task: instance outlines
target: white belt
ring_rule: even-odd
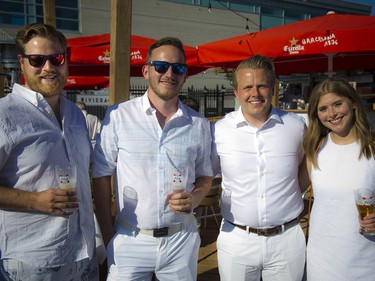
[[[183,227],[183,226],[191,224],[193,220],[194,216],[190,215],[186,222],[178,224],[173,226],[160,228],[158,229],[141,229],[130,224],[129,224],[119,217],[117,219],[117,224],[123,228],[127,230],[134,231],[138,234],[142,234],[151,236],[156,237],[163,237],[172,235],[180,231]]]

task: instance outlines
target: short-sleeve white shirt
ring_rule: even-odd
[[[117,178],[115,187],[117,202],[117,217],[131,225],[146,229],[160,228],[182,222],[187,219],[187,215],[177,214],[169,209],[168,202],[166,195],[172,192],[173,182],[180,173],[187,177],[186,190],[193,191],[195,179],[202,176],[212,176],[212,170],[210,158],[211,144],[210,126],[208,120],[198,113],[179,102],[178,110],[167,124],[161,129],[156,116],[156,110],[151,107],[147,93],[143,96],[113,106],[108,109],[102,124],[101,133],[98,137],[94,153],[93,174],[94,178],[111,175],[116,172]]]

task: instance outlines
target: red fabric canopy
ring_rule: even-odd
[[[67,90],[81,90],[100,89],[105,88],[109,86],[109,79],[108,77],[98,76],[69,76],[65,88]]]
[[[368,69],[375,69],[375,16],[350,15],[328,14],[328,15],[256,32],[212,42],[198,46],[198,54],[199,62],[204,65],[235,68],[243,60],[257,54],[268,56],[274,60],[277,74],[286,74],[310,72],[329,72],[341,70]]]
[[[95,76],[100,75],[109,76],[110,50],[110,34],[102,34],[100,35],[74,38],[68,39],[68,53],[69,71],[70,75],[84,75]],[[132,76],[142,76],[142,67],[146,62],[147,53],[150,46],[158,40],[155,39],[133,35],[132,34],[131,40],[130,63],[131,67],[130,71]],[[184,46],[187,63],[189,65],[188,72],[191,75],[197,74],[208,67],[199,67],[197,49],[190,46]]]

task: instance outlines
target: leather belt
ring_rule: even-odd
[[[117,224],[126,230],[135,231],[136,235],[138,234],[142,234],[154,237],[164,237],[172,235],[182,230],[183,226],[191,224],[193,220],[193,216],[191,215],[187,220],[185,223],[180,223],[180,224],[168,227],[165,227],[157,229],[141,229],[137,227],[131,225],[124,221],[123,219],[119,218],[117,220]]]
[[[259,236],[269,236],[276,235],[282,233],[287,230],[296,225],[299,224],[299,218],[297,218],[285,223],[285,224],[268,228],[254,228],[247,226],[239,225],[231,222],[227,220],[228,223],[232,224],[232,225],[250,233],[254,233],[258,235]]]

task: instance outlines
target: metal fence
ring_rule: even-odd
[[[222,86],[217,85],[215,89],[209,89],[205,87],[202,89],[195,89],[192,87],[185,90],[181,91],[179,95],[180,99],[187,97],[191,97],[195,99],[199,102],[200,106],[200,111],[205,117],[209,117],[222,116],[231,111],[234,110],[234,100],[233,93],[232,89],[227,89]],[[97,116],[102,120],[104,118],[106,110],[108,106],[87,106],[88,113],[93,114]],[[143,95],[147,89],[147,86],[131,86],[130,91],[130,98],[138,97]],[[76,103],[76,95],[82,93],[78,91],[68,91],[67,98]]]

